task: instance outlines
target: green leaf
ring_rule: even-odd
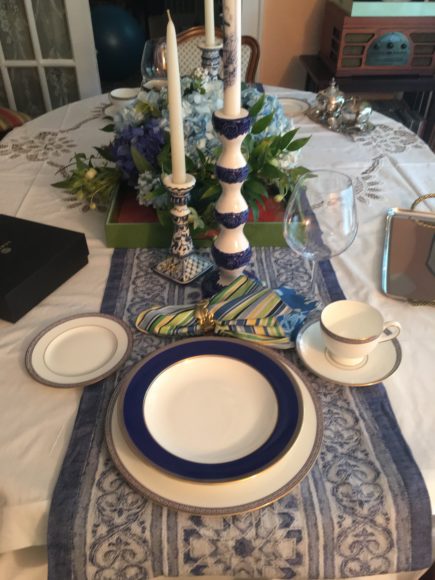
[[[185,157],[186,165],[186,171],[191,174],[195,174],[196,172],[196,165],[192,158],[186,155]]]
[[[77,168],[80,171],[86,171],[89,167],[88,163],[85,163],[86,158],[85,154],[81,153],[75,155],[75,159]]]
[[[108,125],[107,125],[101,129],[102,131],[107,132],[114,132],[114,124],[112,123]]]
[[[157,158],[159,164],[161,168],[164,173],[169,174],[171,173],[171,162],[170,147],[169,142],[167,142],[162,149]]]
[[[200,163],[203,165],[205,165],[207,160],[206,161],[206,157],[202,151],[198,148],[196,148],[197,153],[199,158]]]
[[[255,145],[255,143],[251,133],[248,133],[248,134],[244,139],[242,143],[242,151],[245,156],[245,157],[249,158],[252,152]]]
[[[189,222],[194,230],[197,229],[201,229],[205,227],[205,225],[204,221],[203,221],[195,208],[191,206],[189,206],[190,212],[189,218]]]
[[[201,201],[202,200],[208,199],[215,196],[219,194],[221,190],[221,187],[219,183],[215,182],[207,188],[204,192],[200,197]]]
[[[285,150],[289,146],[298,130],[297,128],[292,130],[291,130],[286,133],[279,138],[279,145],[281,149],[281,150]]]
[[[273,119],[274,115],[273,111],[272,113],[269,114],[257,120],[253,125],[251,131],[252,134],[258,134],[262,132],[269,126]]]
[[[249,110],[249,113],[251,117],[255,118],[261,110],[263,108],[265,100],[265,95],[263,94]]]
[[[288,146],[286,150],[288,151],[292,151],[297,150],[303,147],[310,139],[310,137],[306,137],[308,138],[302,138],[294,141]]]
[[[286,176],[286,174],[278,168],[271,164],[265,164],[261,169],[261,173],[264,177],[272,179],[278,179]]]
[[[57,188],[66,189],[70,186],[71,182],[71,179],[69,178],[55,183],[50,184],[52,185],[52,186]]]
[[[250,177],[244,182],[243,186],[243,190],[255,194],[263,195],[267,194],[267,190],[265,184],[258,180],[254,178]]]
[[[115,162],[115,159],[109,147],[94,147],[101,157],[106,160],[111,162]]]
[[[143,173],[147,171],[153,171],[151,164],[146,160],[144,156],[140,154],[136,147],[133,145],[131,145],[130,149],[133,161],[139,173]]]
[[[253,204],[250,208],[252,212],[253,216],[255,222],[258,221],[259,213],[259,207],[255,204]]]

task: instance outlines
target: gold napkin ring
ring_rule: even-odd
[[[196,305],[194,315],[204,333],[213,332],[216,322],[212,313],[208,309],[208,300],[202,300]]]

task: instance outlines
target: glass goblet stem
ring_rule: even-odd
[[[310,264],[310,277],[309,284],[307,292],[307,297],[312,300],[317,302],[318,288],[317,289],[318,273],[319,268],[318,265],[318,260],[309,260]]]

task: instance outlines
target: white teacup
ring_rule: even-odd
[[[139,88],[119,88],[112,90],[109,94],[109,99],[113,107],[117,110],[119,110],[128,105],[134,102],[139,92]]]
[[[377,309],[366,303],[347,300],[340,300],[327,305],[321,313],[320,326],[325,346],[330,359],[335,363],[341,366],[349,367],[362,365],[368,356],[376,347],[379,343],[393,339],[399,335],[401,328],[400,324],[395,321],[384,322],[382,315]],[[389,333],[384,333],[388,329]]]

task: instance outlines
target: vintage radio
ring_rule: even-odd
[[[360,17],[349,16],[344,9],[329,1],[326,7],[320,51],[320,56],[332,73],[338,76],[373,75],[433,75],[435,71],[435,17],[406,16]]]

